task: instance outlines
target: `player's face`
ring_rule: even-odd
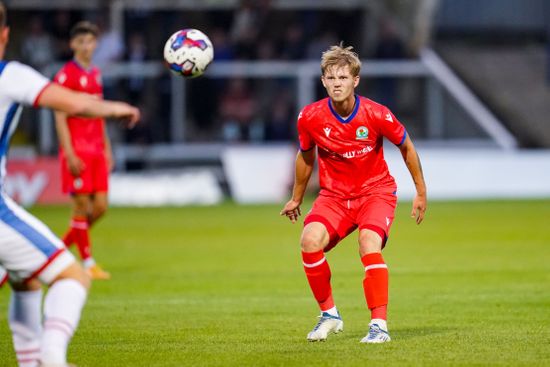
[[[80,34],[74,37],[70,42],[70,46],[74,53],[75,58],[86,61],[91,61],[94,52],[96,48],[97,42],[96,37],[90,33]]]
[[[333,102],[341,102],[354,97],[354,90],[357,86],[359,82],[359,76],[354,76],[350,73],[350,69],[348,65],[342,66],[335,65],[327,69],[321,79],[324,86]]]

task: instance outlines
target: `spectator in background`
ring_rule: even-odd
[[[110,63],[119,61],[123,58],[125,50],[124,44],[122,36],[118,30],[112,28],[107,20],[108,15],[100,16],[97,23],[100,33],[98,38],[96,51],[95,51],[92,62],[101,69]]]
[[[69,12],[65,10],[57,10],[53,18],[53,22],[51,30],[51,33],[55,47],[55,59],[62,61],[67,61],[72,58],[72,51],[69,46],[69,39],[67,30],[70,29],[72,23],[71,16]]]
[[[130,97],[131,104],[137,104],[145,84],[145,78],[140,74],[140,69],[145,61],[147,57],[147,47],[142,32],[133,32],[129,37],[127,54],[126,55],[126,59],[129,63],[129,69],[134,72],[128,81],[128,90]]]
[[[257,45],[257,49],[256,58],[258,60],[269,61],[278,58],[274,42],[270,39],[265,39]]]
[[[321,56],[324,51],[330,47],[328,46],[338,43],[337,35],[332,31],[328,30],[323,32],[320,36],[316,37],[308,44],[306,54],[307,59],[313,59],[318,60]]]
[[[256,101],[246,83],[243,79],[236,78],[229,81],[226,89],[222,95],[219,106],[219,111],[222,124],[223,137],[225,141],[232,142],[255,140],[259,138],[257,130],[253,125],[256,112]]]
[[[221,28],[213,28],[209,33],[209,37],[211,40],[214,47],[214,60],[232,60],[234,56],[232,47],[225,31]]]
[[[270,1],[266,0],[262,1],[242,0],[239,7],[234,14],[233,21],[231,26],[230,35],[231,41],[234,45],[235,49],[235,57],[238,59],[250,59],[255,56],[258,39],[270,10]]]
[[[30,19],[29,30],[29,34],[25,35],[23,40],[21,53],[22,53],[23,60],[35,68],[41,70],[52,62],[55,58],[54,51],[54,44],[48,33],[45,32],[42,18],[38,16],[34,16]]]
[[[375,50],[374,56],[376,59],[387,60],[396,60],[406,58],[404,43],[398,32],[394,23],[389,19],[382,19],[380,25],[379,35]],[[376,98],[383,104],[395,108],[398,82],[395,77],[381,77],[378,82],[380,95]]]
[[[288,141],[291,137],[291,127],[293,123],[294,115],[293,101],[290,90],[287,88],[279,88],[269,110],[269,115],[267,119],[265,135],[265,140],[272,141]]]
[[[306,46],[304,36],[304,31],[300,24],[296,23],[293,23],[286,29],[284,38],[281,45],[281,58],[288,60],[296,60],[300,59],[304,57],[304,51]]]

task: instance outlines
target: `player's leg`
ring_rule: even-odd
[[[373,228],[374,229],[361,229],[359,237],[359,250],[361,258],[365,271],[365,276],[363,282],[364,292],[368,307],[371,312],[371,321],[369,324],[369,334],[360,342],[371,343],[379,343],[386,342],[391,340],[388,333],[387,322],[388,286],[389,275],[387,266],[381,254],[384,232]]]
[[[388,268],[382,256],[382,249],[386,242],[391,224],[393,220],[396,201],[395,195],[372,196],[364,201],[362,210],[359,216],[360,225],[359,240],[359,252],[365,273],[363,284],[364,292],[367,304],[371,312],[371,321],[369,325],[369,334],[360,342],[373,343],[378,343],[390,341],[387,325],[388,286],[389,280]]]
[[[70,225],[70,229],[72,232],[72,236],[75,243],[85,268],[88,268],[96,263],[92,256],[90,240],[88,218],[90,211],[92,199],[90,194],[74,194],[72,197],[72,216]]]
[[[107,209],[108,203],[108,180],[109,174],[106,160],[104,154],[97,154],[89,157],[87,165],[93,174],[89,181],[90,192],[93,193],[90,197],[90,204],[88,214],[88,224],[90,228],[94,224],[103,216]],[[93,279],[106,280],[111,278],[110,273],[105,271],[102,267],[93,261],[91,264],[87,264],[86,269],[88,273]]]
[[[10,303],[9,318],[16,350],[20,350],[19,357],[32,366],[37,365],[39,356],[43,365],[51,364],[64,366],[66,362],[66,346],[72,335],[67,325],[76,327],[86,296],[89,281],[81,266],[75,262],[74,257],[65,248],[64,244],[41,222],[16,204],[3,193],[0,197],[0,261],[9,272],[9,280],[14,290]],[[41,320],[40,303],[41,299],[40,286],[37,279],[44,284],[53,284],[46,296],[44,325],[43,332],[40,324]],[[64,336],[56,336],[63,327],[59,325],[65,325]]]
[[[94,224],[101,218],[104,216],[107,211],[108,207],[108,192],[95,192],[92,198],[91,207],[91,211],[89,215],[89,222],[90,228]]]
[[[307,339],[311,341],[325,340],[330,332],[339,332],[343,330],[343,322],[337,309],[332,295],[331,280],[331,271],[325,254],[354,228],[352,224],[347,221],[341,211],[337,209],[340,205],[331,198],[319,197],[315,202],[312,209],[304,221],[305,226],[301,238],[302,257],[304,268],[308,282],[321,311],[319,322],[308,335]]]
[[[42,295],[42,287],[40,282],[36,280],[32,280],[28,282],[17,284],[11,284],[12,290],[8,311],[8,322],[12,335],[12,339],[17,361],[19,367],[34,367],[38,365],[40,357],[40,353],[42,330],[42,319],[41,315]]]
[[[319,320],[311,332],[308,333],[307,338],[310,341],[324,341],[331,332],[337,333],[343,330],[343,322],[334,303],[330,281],[331,277],[331,272],[323,249],[330,243],[330,237],[325,225],[319,222],[310,222],[304,228],[301,238],[301,245],[303,264],[306,276],[311,289],[321,311]]]
[[[88,289],[90,285],[90,281],[88,276],[80,264],[74,262],[59,273],[52,282],[46,295],[44,302],[44,329],[42,337],[41,352],[41,358],[42,366],[65,366],[68,345],[79,323],[82,310],[86,301]]]
[[[106,192],[98,192],[90,196],[90,208],[88,219],[88,227],[89,229],[97,220],[103,216],[107,209],[107,205],[108,200]],[[106,271],[98,264],[94,260],[88,264],[85,263],[86,270],[92,279],[101,280],[106,280],[111,278],[110,273]]]
[[[314,296],[320,308],[321,312],[326,312],[330,311],[335,307],[330,283],[331,274],[329,266],[325,256],[324,249],[328,244],[330,240],[329,234],[326,228],[322,223],[316,222],[312,222],[305,225],[301,237],[301,247],[304,270],[308,281]]]

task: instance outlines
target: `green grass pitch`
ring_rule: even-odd
[[[214,207],[140,209],[112,208],[105,219],[92,231],[96,259],[114,275],[111,281],[94,283],[80,326],[69,349],[69,360],[80,366],[377,366],[387,365],[470,366],[502,365],[550,366],[550,200],[524,201],[432,202],[423,225],[416,226],[409,217],[410,203],[400,203],[385,256],[390,272],[389,326],[393,342],[383,345],[363,345],[358,342],[366,334],[369,315],[363,298],[362,283],[363,271],[358,257],[355,232],[328,255],[333,275],[334,296],[345,323],[345,332],[320,343],[308,343],[304,337],[317,321],[318,311],[303,274],[298,242],[301,228],[278,216],[280,205],[240,206],[230,203]],[[10,290],[5,287],[0,293],[0,366],[16,366],[6,317]],[[69,209],[64,207],[44,207],[31,210],[57,233],[62,234],[68,221]]]

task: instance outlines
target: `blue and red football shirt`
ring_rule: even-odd
[[[355,95],[356,100],[353,112],[350,116],[344,119],[335,112],[328,97],[304,107],[298,118],[298,134],[301,151],[307,151],[317,146],[318,150],[319,176],[321,191],[321,195],[338,197],[344,199],[350,199],[362,196],[379,187],[396,187],[395,180],[390,174],[383,154],[383,136],[396,145],[401,145],[406,139],[406,129],[386,107],[364,97]]]

